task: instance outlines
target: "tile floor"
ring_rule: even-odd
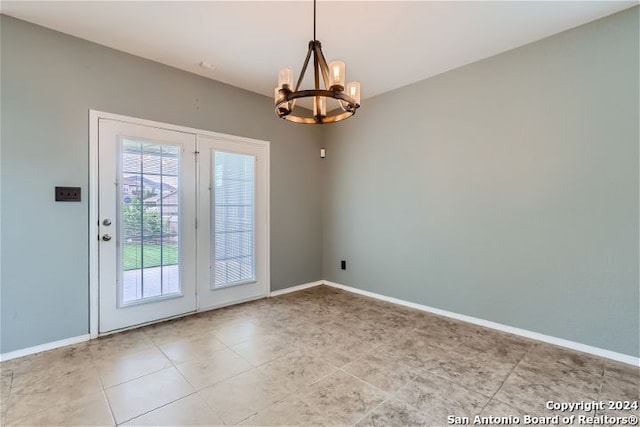
[[[640,381],[638,368],[567,350],[322,286],[302,291],[191,316],[0,364],[2,425],[146,425],[228,425],[259,426],[299,425],[362,426],[447,425],[447,416],[480,416],[552,416],[560,413],[544,408],[547,401],[639,400]],[[610,415],[639,415],[636,411],[606,412]],[[605,411],[573,412],[577,415],[603,415]]]

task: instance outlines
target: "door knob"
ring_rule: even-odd
[[[107,234],[105,234],[104,236],[103,234],[102,240],[106,242],[106,241],[110,241],[111,240],[111,236]]]

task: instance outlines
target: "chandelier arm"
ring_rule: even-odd
[[[315,52],[319,59],[320,67],[322,74],[326,90],[330,88],[328,66],[324,56],[320,45],[319,44],[315,46]]]
[[[311,43],[310,43],[306,58],[305,59],[302,69],[297,82],[295,89],[296,93],[299,90],[301,85],[308,66],[309,60],[311,56],[312,52],[312,47]]]
[[[319,64],[317,52],[314,48],[314,73],[315,89],[320,91],[319,72]],[[322,115],[320,97],[314,97],[315,111],[318,114],[313,116],[317,123],[322,123]]]
[[[317,52],[314,48],[314,86],[315,90],[320,90],[319,77],[319,62]]]
[[[296,93],[299,89],[303,81],[312,51],[312,46],[310,43],[309,46],[307,54],[300,74],[295,88]],[[291,111],[295,108],[296,104],[296,100],[295,99],[291,102],[290,107],[290,111]]]

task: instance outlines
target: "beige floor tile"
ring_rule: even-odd
[[[407,331],[403,334],[396,337],[407,342],[413,342],[416,346],[423,345],[435,346],[447,351],[451,351],[459,347],[464,332],[461,332],[461,326],[448,320],[441,320],[436,323],[426,325],[422,327]]]
[[[201,313],[207,324],[214,330],[224,325],[244,321],[250,321],[254,310],[258,310],[256,306],[260,301],[251,302],[240,304],[236,306],[230,306]],[[272,309],[268,303],[265,307],[267,310]]]
[[[416,327],[416,320],[399,312],[392,306],[389,307],[379,308],[380,314],[369,320],[369,322],[378,324],[389,330],[399,331],[400,330],[408,331]]]
[[[520,361],[530,349],[533,345],[533,341],[496,331],[491,331],[488,333],[477,333],[463,337],[458,347],[458,351],[462,352],[467,356],[493,360],[502,364],[509,364],[514,365]]]
[[[43,392],[56,386],[56,383],[65,382],[72,378],[87,379],[96,377],[97,372],[92,361],[90,362],[85,362],[70,366],[59,366],[46,369],[38,368],[27,371],[18,371],[13,373],[11,388],[13,393],[24,394],[29,394],[37,392]]]
[[[416,369],[410,367],[387,353],[378,352],[374,352],[344,366],[342,369],[370,384],[388,393],[395,392],[410,381],[416,373]]]
[[[381,355],[387,355],[397,362],[408,366],[419,372],[423,371],[441,377],[464,387],[478,392],[490,397],[497,391],[514,368],[517,362],[510,362],[475,351],[468,352],[457,346],[452,346],[450,350],[446,350],[441,347],[429,345],[421,341],[413,341],[409,338],[401,341],[392,346],[383,346],[374,354]]]
[[[179,399],[194,392],[193,388],[175,368],[170,368],[106,389],[106,394],[116,421],[119,424]]]
[[[246,341],[231,348],[254,366],[258,366],[277,358],[283,356],[298,349],[288,340],[273,336],[259,336]]]
[[[6,414],[9,404],[9,399],[12,381],[13,379],[13,371],[6,369],[1,369],[0,372],[0,425],[5,418]]]
[[[310,406],[298,397],[293,397],[279,402],[263,410],[241,422],[239,425],[246,426],[318,426],[329,425],[323,413],[319,410]]]
[[[322,329],[315,334],[310,336],[300,344],[300,349],[309,354],[313,354],[339,368],[357,359],[361,355],[366,354],[374,350],[379,344],[375,342],[367,342],[344,335],[332,330]]]
[[[491,397],[499,389],[518,363],[515,361],[506,361],[500,358],[494,358],[487,354],[475,352],[467,353],[460,349],[458,350],[449,352],[449,357],[445,360],[439,360],[434,364],[426,364],[425,370],[448,380],[468,389],[473,390],[486,396]]]
[[[6,417],[7,422],[13,422],[34,413],[50,408],[63,405],[69,402],[76,401],[87,395],[101,393],[102,387],[97,371],[91,366],[84,366],[79,369],[70,371],[66,370],[59,372],[54,369],[46,375],[39,370],[31,375],[27,373],[15,374],[10,394]]]
[[[193,386],[197,390],[198,390],[229,378],[252,368],[252,365],[245,360],[230,349],[223,349],[214,353],[210,358],[189,362],[183,364],[177,365],[177,368]]]
[[[447,425],[447,417],[451,415],[472,417],[481,411],[490,399],[478,393],[464,388],[442,378],[425,373],[415,378],[395,394],[396,398],[405,402],[423,412],[428,417],[429,425]]]
[[[122,425],[129,426],[221,426],[225,425],[219,417],[202,399],[197,393],[195,393],[154,410],[129,421]]]
[[[9,391],[12,382],[13,376],[14,374],[12,370],[8,369],[4,369],[0,363],[0,390],[3,391]]]
[[[67,401],[39,412],[32,412],[9,425],[24,426],[114,426],[115,424],[108,406],[104,393],[101,391],[80,398],[73,401]]]
[[[337,369],[328,363],[320,359],[299,351],[295,351],[286,355],[273,360],[260,366],[259,371],[286,384],[289,389],[297,390],[306,386],[328,375]]]
[[[193,340],[205,337],[212,334],[210,326],[205,318],[195,315],[156,324],[143,328],[145,334],[157,345],[167,344],[184,340]]]
[[[446,415],[553,415],[543,407],[547,400],[566,401],[624,399],[639,399],[640,369],[596,357],[330,288],[321,286],[306,290],[193,315],[75,345],[1,363],[0,424],[108,424],[104,401],[98,398],[105,384],[107,398],[119,422],[130,420],[130,425],[215,425],[240,421],[244,425],[368,425],[446,425]],[[627,416],[634,411],[612,411],[606,415]]]
[[[525,412],[519,409],[512,406],[506,404],[495,399],[492,399],[484,408],[480,414],[482,416],[486,417],[491,416],[503,418],[514,417],[521,417],[518,419],[522,420],[521,416],[525,415]],[[505,424],[513,424],[511,421]],[[488,424],[487,422],[482,424]]]
[[[255,369],[253,369],[199,391],[200,395],[227,425],[234,425],[264,409],[288,395],[290,391],[279,378],[272,378]]]
[[[632,377],[624,378],[605,376],[603,382],[599,395],[601,400],[640,401],[640,381]]]
[[[579,352],[543,343],[536,343],[531,348],[522,361],[531,366],[537,366],[546,371],[556,374],[562,374],[568,370],[575,371],[582,371],[597,376],[602,376],[604,371],[605,359]]]
[[[262,334],[263,330],[253,323],[248,321],[241,320],[236,322],[227,323],[213,329],[214,334],[221,342],[230,347],[249,340]]]
[[[375,319],[371,321],[354,321],[349,329],[349,333],[359,340],[379,345],[391,344],[395,342],[394,337],[405,329],[401,328],[389,327],[379,323]]]
[[[388,400],[368,414],[364,419],[357,423],[358,427],[376,426],[385,427],[427,426],[429,421],[425,414],[403,402],[392,398]]]
[[[540,360],[533,361],[529,358],[525,358],[517,367],[514,372],[518,373],[520,377],[526,379],[531,382],[543,382],[552,389],[556,390],[573,390],[577,393],[594,399],[597,397],[603,381],[603,376],[601,370],[600,372],[589,369],[585,369],[561,363],[553,362],[542,364]]]
[[[603,381],[598,400],[604,402],[604,408],[595,411],[595,416],[623,417],[627,418],[633,416],[640,420],[640,404],[640,368],[629,365],[611,361],[607,361]]]
[[[254,315],[248,320],[266,330],[272,333],[285,336],[292,331],[297,332],[302,332],[301,326],[305,326],[309,324],[308,319],[302,317],[301,313],[297,313],[292,311],[282,311],[278,310],[267,313],[251,313]]]
[[[342,371],[338,371],[313,384],[300,394],[300,398],[311,407],[323,414],[326,425],[352,425],[385,400],[386,396],[383,392]]]
[[[606,361],[605,365],[604,376],[606,378],[611,378],[620,379],[629,382],[640,384],[640,367],[613,361]]]
[[[346,350],[339,347],[332,347],[328,346],[316,350],[317,356],[331,364],[337,368],[340,368],[357,358],[357,352],[351,351]],[[307,348],[303,348],[303,351],[311,351]]]
[[[519,367],[514,370],[501,387],[494,397],[498,401],[509,404],[527,414],[543,414],[548,412],[545,408],[545,403],[551,400],[562,402],[587,401],[594,400],[598,397],[592,395],[592,389],[581,391],[572,386],[567,386],[563,381],[563,377],[558,377],[553,379],[543,376],[539,376],[528,371],[522,370]]]
[[[92,366],[91,354],[87,342],[75,345],[69,346],[11,360],[6,362],[2,362],[3,369],[9,369],[17,376],[23,374],[37,375],[43,373],[47,374],[53,371],[63,370],[69,371],[85,367]]]
[[[131,353],[136,353],[155,346],[145,333],[143,328],[113,334],[98,338],[89,342],[89,349],[92,355],[96,359],[103,359],[115,356],[120,356]]]
[[[212,335],[201,338],[178,340],[170,343],[159,345],[160,350],[174,363],[178,364],[196,360],[210,358],[217,351],[226,348],[226,345]]]
[[[63,385],[67,385],[76,382],[83,384],[88,383],[92,385],[98,385],[94,380],[99,379],[97,371],[93,365],[83,364],[73,368],[42,370],[39,369],[32,372],[16,373],[13,374],[11,385],[11,393],[22,395],[38,393],[45,393],[50,390],[58,390]]]
[[[425,342],[418,340],[414,340],[410,335],[402,338],[400,336],[393,345],[383,345],[376,350],[376,353],[383,354],[387,354],[398,361],[413,368],[420,369],[434,370],[450,362],[452,358],[462,358],[462,354],[457,351],[449,350],[445,350],[439,347],[426,344]]]
[[[109,355],[103,354],[100,359],[95,359],[95,363],[105,388],[108,388],[172,366],[171,363],[159,349],[154,346],[153,347],[133,353],[127,352],[123,354],[115,353]]]

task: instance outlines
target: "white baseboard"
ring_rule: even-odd
[[[18,350],[2,354],[0,354],[0,362],[2,362],[17,358],[42,352],[87,341],[91,338],[89,334],[84,335],[78,336],[56,341],[43,344]]]
[[[312,282],[299,285],[279,290],[269,292],[269,297],[273,297],[289,293],[294,292],[313,287],[321,285],[327,283],[321,279],[320,281]]]
[[[348,286],[328,281],[321,282],[335,288],[400,305],[443,316],[512,334],[539,341],[606,358],[635,366],[640,366],[640,358],[604,349],[560,338],[518,328],[486,320],[452,312],[382,295]]]

